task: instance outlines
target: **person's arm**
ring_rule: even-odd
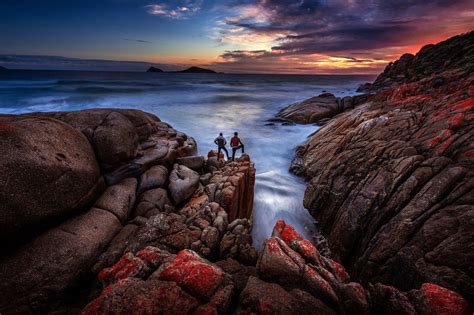
[[[227,143],[227,142],[225,138],[224,139],[224,147]]]
[[[240,138],[239,137],[239,141],[240,145],[244,145],[243,144]]]
[[[215,144],[218,145],[218,140],[217,137],[214,141]]]

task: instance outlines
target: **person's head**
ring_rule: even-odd
[[[219,133],[220,136],[224,136],[223,135],[222,131],[221,133]]]
[[[234,132],[234,136],[238,136],[238,132]]]

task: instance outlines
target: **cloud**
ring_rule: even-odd
[[[153,63],[149,62],[133,61],[101,60],[103,59],[83,59],[58,56],[32,55],[0,55],[0,65],[12,69],[43,69],[66,70],[79,70],[102,71],[145,71],[148,67],[152,65],[164,70],[171,71],[178,70],[182,68],[181,66]]]
[[[142,43],[153,43],[150,41],[138,39],[122,38],[122,40],[127,41],[137,42]]]
[[[146,5],[147,12],[152,15],[158,16],[162,16],[174,19],[184,19],[197,12],[201,9],[202,4],[202,0],[192,1],[188,0],[181,5],[177,5],[171,6],[165,3],[161,3]]]
[[[275,63],[279,60],[287,62],[291,56],[294,68],[314,64],[314,69],[328,69],[331,62],[340,68],[349,67],[360,69],[364,64],[364,71],[378,72],[383,66],[383,62],[396,58],[406,51],[414,52],[427,42],[436,42],[453,35],[471,30],[474,23],[474,3],[469,0],[410,0],[402,2],[395,0],[302,0],[298,1],[282,0],[236,0],[222,8],[227,12],[219,20],[213,34],[220,44],[233,47],[234,51],[227,50],[220,57],[220,62],[236,63],[251,62],[253,66],[257,62],[263,65],[262,58]],[[340,59],[334,56],[348,56],[348,59]],[[325,56],[325,61],[321,61],[321,56]]]

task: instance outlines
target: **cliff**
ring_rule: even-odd
[[[474,218],[474,141],[473,116],[474,94],[472,65],[474,61],[474,32],[422,48],[413,58],[406,55],[392,64],[377,78],[372,87],[380,91],[371,97],[368,102],[337,116],[311,136],[306,144],[298,149],[292,167],[294,172],[306,178],[308,184],[303,203],[318,221],[323,233],[327,236],[334,259],[343,264],[354,278],[364,283],[381,282],[405,290],[417,288],[424,282],[432,282],[459,292],[472,302],[474,298],[474,276],[470,261],[474,259],[472,222]]]

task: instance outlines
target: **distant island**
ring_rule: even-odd
[[[164,72],[163,70],[152,66],[145,72]]]
[[[178,71],[167,71],[167,72],[176,73],[218,73],[210,69],[201,68],[199,67],[194,66],[184,70]],[[161,69],[152,66],[145,72],[153,72],[157,73],[161,72],[165,72]]]

